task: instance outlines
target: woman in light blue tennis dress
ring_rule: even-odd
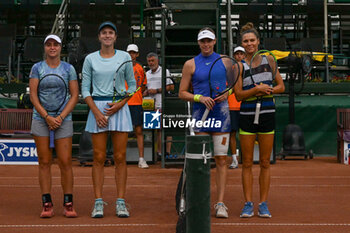
[[[85,130],[91,133],[92,137],[93,151],[93,159],[92,175],[95,198],[95,204],[92,212],[91,217],[96,218],[100,218],[104,216],[102,194],[104,175],[104,165],[106,157],[106,145],[109,132],[112,138],[115,164],[116,167],[115,172],[117,191],[116,196],[116,215],[119,217],[129,217],[129,213],[124,200],[126,188],[127,171],[126,160],[126,151],[128,136],[128,132],[133,130],[130,112],[127,104],[128,98],[119,101],[113,102],[114,88],[113,84],[117,69],[126,61],[132,60],[130,56],[127,52],[114,49],[114,44],[117,38],[117,28],[112,22],[105,22],[100,25],[98,32],[98,38],[101,44],[101,49],[88,55],[85,59],[82,73],[83,77],[82,86],[82,94],[90,109]],[[120,79],[115,79],[115,87],[118,94],[116,101],[126,94],[125,81],[129,87],[128,92],[131,93],[136,90],[136,84],[133,71],[132,62],[128,62],[119,70],[122,74]]]

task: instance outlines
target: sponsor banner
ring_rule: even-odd
[[[33,139],[10,139],[12,140],[4,139],[0,139],[0,165],[33,165],[38,164],[37,150],[36,149],[35,143]]]

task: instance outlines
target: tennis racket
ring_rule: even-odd
[[[127,89],[118,91],[116,87],[118,81],[119,85],[125,81],[125,77],[130,70],[130,68],[134,75],[136,75],[135,74],[133,70],[133,62],[132,60],[128,60],[123,62],[123,63],[119,65],[113,79],[113,98],[111,102],[116,103],[120,102],[125,99],[132,96],[140,90],[144,84],[145,78],[145,73],[143,69],[144,74],[142,78],[141,82],[136,81],[137,86],[135,91],[133,92],[129,92],[126,90]],[[109,115],[104,117],[108,120],[109,119]]]
[[[210,68],[208,78],[210,90],[210,98],[216,98],[222,96],[233,88],[240,74],[240,69],[238,63],[235,59],[225,55],[218,58],[214,61]],[[204,113],[201,120],[203,123],[207,119],[210,109],[207,108]]]
[[[63,109],[67,99],[67,92],[68,90],[67,85],[63,78],[59,75],[55,74],[47,74],[39,80],[37,91],[39,102],[48,113],[54,113],[55,118],[58,114]],[[49,148],[54,148],[54,130],[49,130]]]
[[[250,62],[249,69],[249,75],[251,79],[253,85],[256,84],[267,84],[271,86],[272,86],[272,83],[276,76],[278,69],[278,65],[277,60],[273,53],[268,50],[258,50],[253,56]],[[263,96],[259,96],[258,95],[256,104],[254,120],[254,124],[259,124],[259,119],[260,111],[263,99]],[[258,83],[256,83],[256,76],[262,76],[262,82]]]

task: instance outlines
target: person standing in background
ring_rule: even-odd
[[[239,151],[237,148],[236,132],[239,130],[239,116],[240,106],[241,102],[237,100],[234,93],[228,97],[228,101],[229,105],[231,122],[230,144],[230,148],[232,155],[232,162],[229,166],[230,169],[233,169],[238,168],[238,161],[237,157],[239,156]],[[233,55],[234,59],[238,62],[242,62],[245,57],[245,51],[243,47],[239,46],[234,49],[234,53]]]
[[[130,113],[132,118],[132,122],[135,130],[134,131],[136,136],[139,155],[138,168],[149,168],[148,164],[144,158],[144,137],[142,128],[143,122],[143,113],[142,102],[143,98],[142,94],[145,90],[145,86],[147,82],[144,71],[142,67],[136,60],[139,55],[139,50],[137,44],[129,44],[127,47],[127,51],[131,57],[133,61],[133,67],[137,88],[141,86],[140,90],[133,95],[128,102]]]
[[[147,55],[147,62],[150,69],[146,72],[146,76],[148,81],[147,84],[147,88],[142,95],[148,96],[154,99],[155,103],[155,109],[161,112],[162,102],[162,68],[159,64],[159,59],[157,54],[152,52]],[[174,90],[174,84],[170,77],[171,76],[169,70],[166,70],[166,91],[168,92]],[[162,146],[161,141],[161,130],[157,130],[157,154],[159,158],[161,155],[161,150]],[[171,149],[171,145],[172,137],[168,135],[166,139],[168,141],[166,144],[166,155],[170,155]]]

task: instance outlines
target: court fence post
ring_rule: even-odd
[[[210,137],[209,135],[188,135],[186,138],[186,165],[185,169],[186,173],[186,233],[210,233],[211,229],[210,214],[210,160],[211,156]]]

